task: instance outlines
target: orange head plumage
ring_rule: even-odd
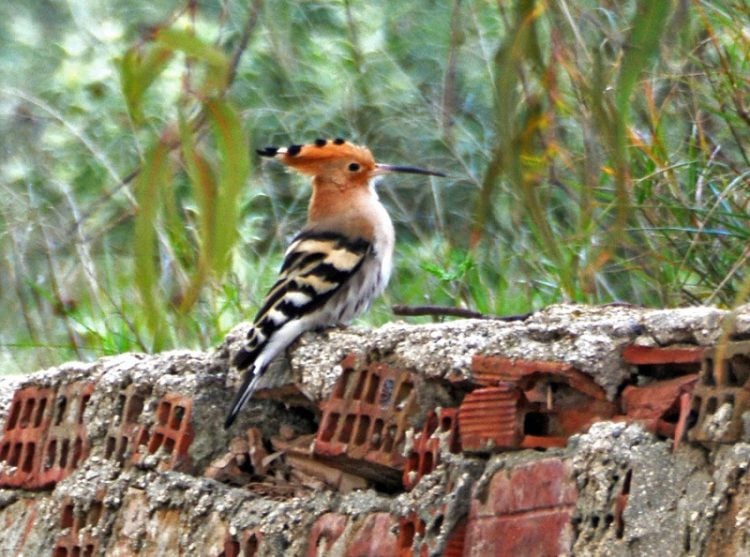
[[[301,173],[314,177],[314,184],[326,183],[335,185],[341,190],[358,187],[367,186],[373,177],[390,172],[399,172],[446,176],[442,173],[408,166],[398,166],[376,163],[372,154],[366,147],[355,145],[339,137],[333,140],[316,139],[314,143],[305,145],[291,145],[287,147],[268,147],[257,151],[261,156],[274,157],[283,163]]]

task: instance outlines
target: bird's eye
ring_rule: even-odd
[[[357,163],[352,163],[348,165],[348,170],[354,172],[358,171],[360,169],[360,165]]]

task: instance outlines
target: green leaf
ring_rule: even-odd
[[[202,41],[192,31],[170,28],[159,30],[156,36],[157,44],[174,51],[178,51],[193,59],[204,62],[210,67],[206,75],[206,81],[204,85],[204,95],[221,94],[227,83],[229,72],[229,59],[224,52],[213,46]]]
[[[638,79],[643,71],[659,51],[659,47],[673,3],[666,0],[641,0],[638,5],[636,13],[634,17],[632,30],[630,34],[620,68],[616,92],[616,104],[620,114],[626,114],[630,96]]]
[[[160,197],[159,192],[170,187],[171,171],[169,157],[169,147],[162,142],[157,142],[147,155],[145,163],[135,183],[135,192],[138,209],[134,224],[135,272],[135,283],[143,300],[148,327],[154,339],[153,350],[161,350],[166,344],[165,305],[158,294],[157,244],[156,221]]]
[[[182,151],[182,156],[197,204],[199,252],[190,285],[184,295],[180,304],[180,311],[184,313],[190,310],[197,300],[201,289],[209,273],[211,260],[214,249],[214,242],[213,233],[216,220],[216,203],[217,189],[216,178],[209,163],[194,143],[194,137],[187,122],[180,113],[180,135]]]
[[[220,156],[220,166],[218,174],[218,189],[216,197],[216,208],[213,235],[213,249],[211,265],[212,269],[217,276],[221,276],[229,269],[231,251],[236,241],[239,211],[238,202],[239,195],[248,178],[250,166],[247,138],[244,133],[236,110],[225,100],[213,99],[206,102],[206,113],[213,128],[218,152]]]
[[[121,85],[129,113],[134,122],[138,123],[142,122],[142,103],[145,93],[167,66],[173,55],[170,49],[158,46],[148,48],[144,56],[142,48],[131,47],[119,61]]]

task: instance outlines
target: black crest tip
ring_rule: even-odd
[[[298,155],[302,148],[302,145],[293,144],[288,147],[287,150],[286,154],[290,156],[293,156]]]
[[[268,146],[263,149],[259,149],[255,151],[261,156],[270,157],[271,157],[275,156],[278,152],[278,147]]]
[[[321,138],[317,138],[319,139],[315,139],[314,144],[318,147],[323,147],[326,145],[327,141],[328,140]]]
[[[336,145],[341,145],[345,143],[346,141],[344,138],[338,137],[334,139],[333,142]]]

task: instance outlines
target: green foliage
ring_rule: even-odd
[[[391,177],[379,188],[398,228],[396,267],[388,293],[365,318],[373,325],[394,319],[389,304],[444,304],[501,314],[521,313],[563,300],[596,303],[621,300],[650,305],[705,303],[732,306],[748,299],[750,141],[748,5],[740,1],[696,2],[514,0],[510,2],[276,2],[134,2],[11,4],[0,6],[0,238],[3,316],[0,320],[0,366],[15,370],[116,352],[213,345],[238,321],[251,318],[276,273],[287,240],[303,223],[309,185],[274,165],[250,166],[249,154],[256,146],[308,142],[316,137],[344,136],[369,146],[380,161],[440,168],[451,178]]]

